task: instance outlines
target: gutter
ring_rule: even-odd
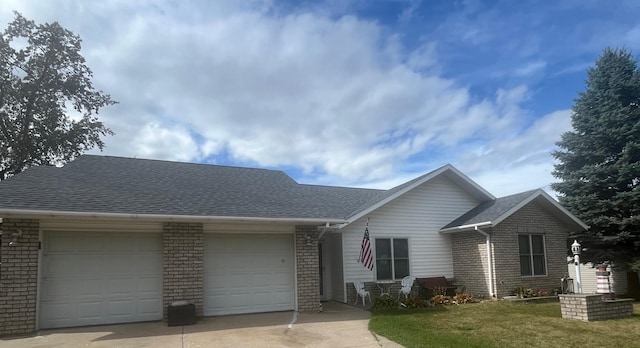
[[[463,231],[468,230],[474,230],[476,231],[481,227],[493,226],[493,223],[490,221],[486,221],[484,222],[471,224],[452,227],[444,229],[442,229],[438,232],[443,233],[454,233]]]
[[[235,222],[261,222],[284,223],[323,224],[327,224],[331,223],[336,224],[346,223],[347,220],[340,218],[323,219],[319,218],[300,218],[290,217],[278,218],[256,217],[224,216],[177,215],[163,214],[141,214],[117,213],[80,212],[41,210],[2,209],[0,215],[5,218],[16,217],[23,217],[27,216],[31,217],[50,218],[96,218],[119,219],[150,220],[183,221],[216,222],[224,221]]]
[[[484,231],[476,225],[474,230],[486,237],[487,260],[488,266],[487,272],[488,270],[489,286],[489,293],[492,298],[495,298],[493,270],[493,261],[491,249],[491,241],[490,234]]]
[[[318,240],[320,240],[328,230],[336,230],[340,228],[333,226],[332,226],[330,222],[325,222],[327,223],[323,226],[318,226],[318,230],[322,230],[321,231],[318,237]]]

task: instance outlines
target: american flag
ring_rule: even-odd
[[[359,260],[363,265],[365,267],[369,269],[369,270],[373,270],[373,255],[372,255],[370,239],[368,227],[368,218],[367,223],[365,228],[364,235],[361,245],[361,251]]]

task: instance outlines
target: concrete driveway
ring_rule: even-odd
[[[50,330],[41,330],[37,335],[19,338],[7,338],[0,340],[0,346],[5,348],[68,347],[143,347],[166,348],[233,347],[381,347],[389,348],[401,346],[369,331],[368,324],[370,313],[361,309],[338,303],[326,303],[322,313],[301,313],[296,317],[295,312],[280,312],[205,318],[194,325],[169,327],[164,322],[154,322],[112,325]]]

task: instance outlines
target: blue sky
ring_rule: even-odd
[[[94,73],[94,84],[121,103],[101,110],[100,117],[117,135],[107,138],[103,154],[133,157],[281,169],[302,183],[383,188],[389,188],[450,162],[497,196],[548,186],[554,180],[552,151],[562,132],[569,130],[572,100],[583,90],[586,71],[606,47],[625,47],[637,55],[640,50],[639,1],[427,1],[412,0],[242,1],[106,0],[97,2],[80,0],[3,0],[0,17],[4,27],[12,18],[12,9],[37,22],[57,21],[83,38],[83,53]]]

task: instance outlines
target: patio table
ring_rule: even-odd
[[[380,289],[380,296],[381,296],[385,295],[390,296],[390,292],[391,286],[396,282],[393,280],[376,280],[375,282],[376,286]]]

